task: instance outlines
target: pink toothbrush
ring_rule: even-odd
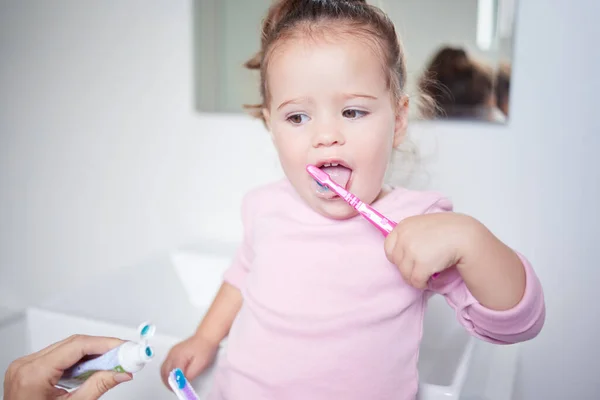
[[[367,220],[377,228],[386,237],[394,228],[397,224],[380,213],[367,204],[363,202],[356,196],[332,180],[328,174],[314,165],[307,165],[306,168],[307,172],[320,184],[329,188],[338,195],[358,212]],[[440,274],[434,273],[431,278],[435,278]]]
[[[318,183],[329,188],[338,195],[370,222],[386,236],[391,233],[396,224],[368,205],[362,202],[358,197],[351,193],[341,186],[334,182],[326,172],[313,165],[307,165],[306,170]]]

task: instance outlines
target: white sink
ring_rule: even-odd
[[[4,371],[10,361],[22,355],[35,351],[75,333],[118,337],[135,340],[137,336],[136,327],[143,321],[150,320],[157,325],[157,332],[152,341],[157,357],[130,382],[122,385],[102,399],[176,399],[162,384],[159,375],[160,364],[173,344],[193,333],[218,288],[223,270],[227,266],[235,246],[208,246],[182,251],[156,258],[135,267],[120,269],[115,274],[96,280],[91,285],[74,289],[18,314],[0,313],[0,372]],[[419,400],[483,398],[494,400],[508,400],[514,379],[514,366],[516,362],[516,350],[487,344],[470,337],[457,322],[453,312],[440,295],[430,300],[424,323],[424,332],[418,367],[421,380]],[[193,385],[201,397],[210,389],[212,371],[208,371],[205,375],[194,381]]]
[[[139,336],[136,328],[126,327],[114,324],[86,319],[35,308],[29,308],[15,317],[11,321],[0,326],[0,341],[3,345],[0,349],[0,371],[5,371],[11,361],[23,355],[40,350],[50,344],[68,337],[74,333],[119,337],[125,339],[136,340]],[[162,399],[176,399],[175,395],[164,386],[160,378],[160,366],[169,350],[180,339],[160,334],[157,327],[157,333],[150,341],[155,351],[156,357],[141,371],[135,374],[133,381],[120,385],[103,396],[101,400]],[[194,382],[199,395],[206,396],[206,392],[210,389],[210,381],[202,377]]]
[[[454,312],[441,296],[435,296],[430,299],[425,315],[423,334],[418,364],[420,383],[419,398],[423,400],[459,399],[466,381],[471,363],[476,338],[469,335],[457,321]]]

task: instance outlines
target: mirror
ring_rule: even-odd
[[[407,94],[414,100],[421,99],[420,92],[435,100],[436,108],[419,101],[412,101],[411,118],[425,119],[466,120],[502,123],[507,122],[516,0],[371,0],[370,3],[383,9],[394,22],[404,48],[408,71]],[[198,112],[244,113],[243,104],[256,104],[259,100],[257,72],[244,69],[243,64],[259,50],[260,25],[272,0],[194,0],[194,46],[195,106]]]

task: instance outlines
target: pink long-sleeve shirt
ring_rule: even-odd
[[[526,275],[526,289],[523,299],[513,309],[499,312],[487,309],[478,303],[455,270],[446,272],[431,283],[427,291],[418,290],[405,283],[398,270],[385,256],[382,234],[361,217],[338,221],[321,216],[306,205],[288,181],[284,180],[252,191],[243,200],[244,241],[232,265],[225,273],[225,281],[240,289],[244,299],[242,307],[231,329],[225,354],[218,366],[210,399],[215,400],[388,400],[413,400],[418,390],[417,361],[427,298],[433,293],[440,293],[455,310],[459,322],[472,334],[486,341],[503,344],[525,341],[537,335],[543,325],[545,312],[542,288],[528,262],[521,256]],[[373,205],[379,211],[397,222],[414,215],[452,211],[452,202],[436,193],[396,189]]]

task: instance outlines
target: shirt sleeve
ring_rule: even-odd
[[[246,195],[243,200],[241,214],[244,234],[243,235],[243,240],[235,255],[231,265],[224,273],[224,281],[241,290],[243,289],[246,278],[250,270],[251,264],[254,256],[252,246],[252,219],[253,209],[250,204],[251,204],[250,196]]]
[[[455,310],[458,321],[474,336],[492,343],[501,344],[511,344],[525,341],[536,337],[543,327],[545,319],[545,304],[542,286],[531,265],[525,257],[517,252],[516,253],[522,262],[526,278],[526,285],[523,297],[518,304],[511,309],[502,311],[491,310],[480,304],[471,293],[462,279],[456,268],[449,269],[430,281],[429,286],[430,291],[444,296],[448,304]],[[451,203],[444,201],[435,205],[429,209],[427,213],[451,211]]]

